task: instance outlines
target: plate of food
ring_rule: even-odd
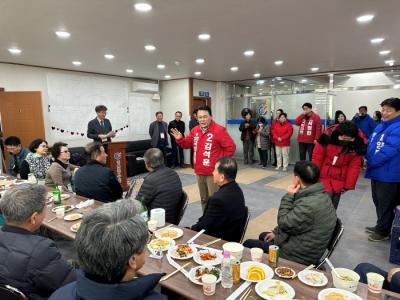
[[[213,266],[221,264],[223,257],[222,253],[220,251],[209,249],[198,250],[197,252],[194,256],[194,261],[200,265]]]
[[[175,246],[170,248],[168,251],[169,254],[172,258],[180,260],[190,259],[191,258],[196,254],[197,250],[194,246],[187,244],[178,244]]]
[[[259,262],[247,261],[246,262],[242,262],[240,265],[240,278],[246,281],[253,282],[259,282],[264,280],[271,279],[273,278],[274,274],[273,270],[267,265]]]
[[[321,290],[318,295],[318,300],[363,300],[361,297],[355,294],[348,291],[342,289],[332,288]]]
[[[316,287],[320,287],[324,286],[328,283],[328,279],[327,278],[323,273],[312,270],[304,270],[300,272],[299,271],[298,276],[299,280],[303,283],[310,286]]]
[[[277,267],[275,270],[275,274],[279,277],[287,279],[292,279],[296,274],[296,273],[292,268],[286,267]]]
[[[294,298],[295,292],[293,288],[288,284],[282,281],[278,280],[266,280],[260,282],[256,284],[255,289],[256,293],[262,298],[268,300],[289,300]]]
[[[81,224],[81,222],[76,222],[78,223],[73,224],[70,228],[71,231],[76,233],[79,229]]]
[[[175,227],[168,227],[170,228],[160,229],[156,231],[155,230],[155,234],[156,238],[167,238],[176,239],[182,236],[183,235],[183,231],[179,228]]]
[[[75,221],[80,219],[84,216],[82,214],[78,213],[71,213],[73,214],[69,214],[64,216],[64,220],[69,221]]]
[[[157,239],[153,239],[147,246],[150,251],[167,251],[167,250],[175,245],[175,241],[173,239],[167,238],[155,238]]]
[[[75,207],[72,205],[61,205],[57,206],[53,208],[52,209],[51,211],[55,213],[57,209],[62,208],[64,208],[64,212],[66,213],[73,210]]]
[[[210,274],[214,275],[218,278],[217,279],[216,283],[219,283],[221,280],[221,271],[219,268],[207,266],[200,266],[192,268],[189,272],[189,280],[195,284],[200,285],[202,285],[201,277],[205,274]]]

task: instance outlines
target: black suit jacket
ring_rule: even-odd
[[[97,118],[93,119],[94,120],[89,121],[87,129],[87,137],[94,140],[95,141],[100,142],[102,141],[98,137],[99,134],[108,134],[111,130],[112,132],[112,127],[110,122],[109,119],[104,118],[104,127],[100,126],[100,124]],[[106,141],[111,142],[111,138],[108,138]]]
[[[206,234],[223,239],[227,241],[232,241],[239,242],[241,238],[244,223],[247,216],[246,214],[244,194],[238,184],[234,181],[233,181],[220,187],[220,188],[208,201],[208,205],[203,216],[199,219],[197,224],[193,225],[190,229],[197,231],[204,229]]]
[[[105,202],[111,202],[122,198],[122,188],[115,175],[113,171],[109,168],[94,160],[90,160],[86,165],[82,167],[76,172],[75,177],[75,189],[77,194],[81,196],[100,201]]]

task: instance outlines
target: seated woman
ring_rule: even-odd
[[[22,163],[20,173],[21,179],[28,179],[28,174],[33,173],[37,179],[45,179],[46,173],[50,166],[50,160],[48,156],[48,144],[46,140],[40,139],[36,139],[30,143],[29,150],[32,152],[27,155],[25,159]]]
[[[138,271],[145,263],[147,254],[145,248],[149,237],[147,225],[137,213],[137,209],[134,202],[130,200],[120,200],[116,202],[107,203],[85,215],[76,236],[75,243],[80,270],[77,276],[77,280],[59,289],[53,293],[49,300],[67,300],[90,299],[103,300],[107,299],[130,300],[134,299],[151,300],[166,299],[154,291],[163,274],[157,273],[138,277]]]
[[[68,190],[68,186],[71,182],[71,178],[74,173],[78,168],[76,165],[69,164],[70,154],[66,143],[60,142],[54,144],[51,150],[51,153],[54,160],[50,167],[47,171],[45,180],[45,184],[51,187],[56,184],[62,186],[63,190]]]

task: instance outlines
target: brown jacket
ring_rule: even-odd
[[[71,181],[71,178],[74,170],[79,167],[74,165],[68,164],[66,168],[56,161],[54,161],[50,166],[46,174],[45,183],[46,187],[47,186],[53,187],[55,183],[56,184],[62,186],[63,190],[68,190],[68,186]]]

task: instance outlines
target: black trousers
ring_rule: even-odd
[[[253,239],[246,240],[243,244],[243,246],[244,246],[251,249],[252,248],[259,248],[263,249],[264,253],[268,253],[270,244],[271,245],[275,245],[273,241],[268,242],[264,241],[265,236],[271,232],[262,232],[259,236],[259,240]]]
[[[276,168],[277,164],[276,149],[276,148],[275,144],[271,144],[271,162],[272,166],[275,166]]]
[[[243,150],[244,160],[244,164],[251,164],[253,163],[254,151],[254,143],[253,141],[249,139],[250,140],[244,140],[243,143]]]
[[[308,153],[309,159],[309,161],[312,161],[312,155],[314,147],[314,144],[312,143],[299,143],[299,146],[300,160],[306,160],[306,153]]]
[[[331,197],[332,203],[335,209],[336,211],[341,197],[341,193],[329,193],[330,197]]]
[[[183,166],[184,164],[184,157],[183,150],[174,140],[171,142],[172,148],[172,166]]]
[[[393,220],[394,218],[394,210],[396,206],[400,204],[400,183],[384,182],[376,180],[371,180],[371,184],[372,196],[374,204],[376,208],[377,219],[377,223],[375,228],[376,232],[384,236],[388,236],[390,234]]]
[[[259,155],[260,159],[260,163],[265,167],[267,165],[268,159],[268,150],[264,150],[260,148],[257,148],[258,150]]]

